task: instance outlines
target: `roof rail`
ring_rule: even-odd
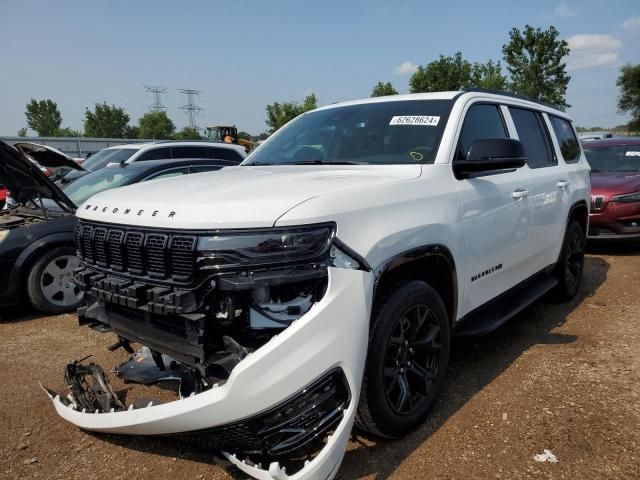
[[[500,90],[492,89],[488,89],[477,87],[471,87],[462,89],[463,92],[472,92],[487,93],[511,97],[536,103],[564,112],[564,108],[552,103],[539,100],[526,96]]]
[[[187,139],[180,139],[172,140],[168,139],[170,140],[157,140],[150,143],[156,144],[171,143],[200,143],[198,142],[206,143],[210,143],[211,141],[207,139],[195,139],[191,140]]]

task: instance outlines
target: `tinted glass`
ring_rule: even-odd
[[[104,167],[110,163],[119,163],[127,160],[138,150],[134,149],[125,148],[121,149],[104,149],[96,153],[87,159],[82,163],[82,167],[90,171],[94,171]]]
[[[477,139],[500,138],[507,138],[508,134],[505,126],[498,106],[485,104],[477,104],[470,107],[466,115],[461,132],[457,158],[464,159],[472,143]]]
[[[154,174],[145,180],[155,180],[159,179],[172,177],[184,175],[189,173],[188,167],[183,167],[185,168],[173,169],[162,172],[159,172]]]
[[[218,170],[222,167],[218,166],[210,166],[204,165],[206,166],[191,166],[190,169],[190,173],[199,173],[213,171]]]
[[[553,165],[555,162],[551,153],[549,139],[540,114],[531,110],[509,107],[510,112],[516,128],[520,141],[524,146],[527,157],[527,163],[529,167],[535,168]]]
[[[443,130],[447,122],[452,104],[451,100],[412,100],[369,103],[317,110],[304,114],[287,124],[251,155],[246,165],[268,165],[340,163],[351,164],[401,164],[434,163]]]
[[[78,206],[92,196],[100,192],[128,184],[138,175],[137,171],[133,169],[118,167],[107,167],[83,176],[64,188],[64,193]]]
[[[243,162],[243,158],[237,151],[228,148],[224,148],[208,147],[207,149],[209,154],[208,157],[214,159],[228,160],[237,163]]]
[[[576,162],[579,160],[580,152],[579,144],[571,125],[567,120],[550,115],[549,118],[553,129],[558,141],[563,158],[568,163]]]
[[[207,158],[207,149],[203,146],[182,146],[178,147],[172,147],[172,153],[174,159],[185,158]]]
[[[155,160],[164,159],[172,159],[171,148],[167,147],[157,148],[148,151],[144,153],[135,160],[137,161]]]
[[[585,142],[584,149],[586,158],[591,167],[592,172],[640,172],[640,144],[634,145],[614,146],[594,147]]]

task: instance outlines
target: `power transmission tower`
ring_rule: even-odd
[[[154,112],[162,112],[166,111],[166,107],[162,105],[162,95],[167,93],[168,89],[166,88],[155,86],[149,86],[145,85],[144,87],[147,92],[153,94],[154,101],[152,105],[149,106],[150,110]]]
[[[186,96],[187,101],[186,105],[179,108],[186,113],[188,117],[189,123],[189,127],[193,129],[197,129],[196,122],[196,117],[203,109],[194,103],[194,101],[199,95],[201,91],[189,89],[180,89],[180,92]]]

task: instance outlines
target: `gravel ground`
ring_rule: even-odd
[[[409,437],[396,441],[383,441],[356,433],[337,478],[398,479],[434,478],[441,479],[514,479],[523,478],[576,479],[640,479],[640,248],[607,246],[597,248],[586,260],[584,281],[579,297],[566,305],[544,300],[534,305],[492,335],[476,339],[455,341],[447,386],[430,419]],[[0,324],[0,365],[2,392],[0,399],[0,478],[125,479],[236,479],[221,467],[210,453],[185,445],[174,439],[147,439],[89,434],[58,418],[38,383],[59,387],[65,363],[93,352],[105,368],[126,357],[123,352],[116,355],[105,350],[114,337],[77,327],[75,315],[43,316],[19,310],[3,312]],[[536,463],[533,456],[549,449],[557,456],[558,463]]]

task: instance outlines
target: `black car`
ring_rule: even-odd
[[[81,303],[82,294],[73,281],[73,271],[78,262],[73,244],[73,233],[76,222],[74,213],[79,205],[98,192],[139,182],[186,174],[216,170],[236,163],[232,161],[208,159],[152,160],[126,165],[114,165],[89,173],[62,190],[43,174],[39,166],[11,146],[0,141],[0,182],[9,189],[8,209],[0,211],[0,306],[17,305],[27,300],[39,310],[51,313],[60,313],[73,310]],[[44,161],[38,158],[38,163],[48,168],[78,168],[68,164],[68,159],[61,159],[58,165],[53,157]]]

